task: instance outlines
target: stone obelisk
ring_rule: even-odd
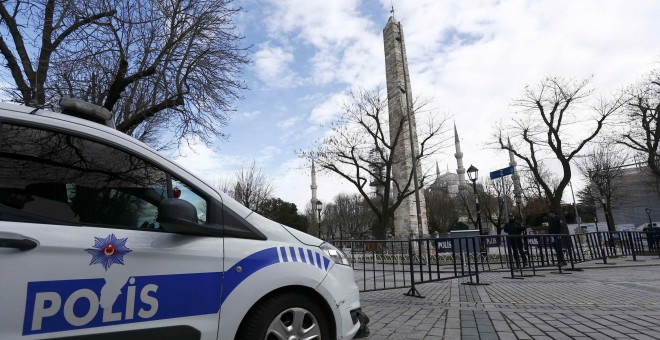
[[[319,223],[317,215],[317,210],[319,202],[317,196],[317,189],[318,187],[316,181],[316,174],[314,161],[312,159],[311,178],[311,185],[310,185],[312,197],[310,201],[311,203],[311,215],[310,224],[308,230],[308,234],[315,236],[319,236]]]
[[[510,163],[508,164],[514,169],[512,177],[513,182],[514,186],[514,196],[516,204],[518,207],[519,214],[519,218],[522,218],[522,213],[521,215],[520,207],[522,199],[522,191],[519,174],[518,173],[517,165],[514,154],[512,150],[510,139],[508,139],[508,143]]]
[[[404,40],[400,22],[397,22],[391,15],[383,31],[389,116],[390,144],[398,137],[397,145],[393,152],[393,178],[400,185],[405,185],[411,176],[413,165],[409,136],[408,109],[411,110],[412,139],[416,154],[419,150],[416,128],[415,117],[412,106],[412,95]],[[422,237],[428,234],[425,199],[420,189],[420,211],[422,235],[419,234],[417,211],[415,194],[408,196],[396,210],[394,214],[394,234],[395,238]],[[417,174],[421,177],[421,166],[417,162]],[[398,194],[397,188],[394,184],[392,190],[394,197]],[[408,190],[415,190],[412,182]]]

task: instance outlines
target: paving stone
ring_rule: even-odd
[[[427,336],[433,336],[440,337],[444,334],[445,330],[444,328],[431,328],[427,334]]]
[[[481,332],[481,330],[479,334],[480,340],[499,340],[497,333],[493,332]]]
[[[477,325],[476,321],[472,320],[461,320],[461,324],[460,322],[462,328],[466,327],[475,328],[477,327]]]
[[[571,340],[573,339],[569,336],[563,333],[559,332],[548,332],[547,335],[556,340]]]
[[[460,339],[461,337],[461,330],[459,329],[446,329],[445,334],[446,335],[444,335],[446,339]]]
[[[641,334],[631,334],[630,337],[637,340],[657,340],[657,338],[654,338],[647,335]]]
[[[429,331],[433,326],[433,324],[420,324],[415,327],[415,330],[420,331]]]
[[[504,321],[493,321],[493,325],[495,329],[499,332],[504,332],[511,331],[511,329],[508,324]]]
[[[479,333],[477,329],[478,328],[464,327],[466,328],[461,328],[461,332],[462,336],[471,336],[476,335],[477,337]]]
[[[463,335],[461,338],[461,340],[480,340],[480,337],[477,335]]]
[[[517,338],[521,340],[532,340],[533,338],[523,331],[516,331],[514,332]]]
[[[497,334],[500,340],[517,340],[517,339],[516,335],[512,332],[497,332]]]

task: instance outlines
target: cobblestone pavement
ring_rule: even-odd
[[[481,282],[491,285],[463,285],[468,279],[461,279],[418,285],[417,289],[425,298],[403,296],[409,289],[401,289],[361,293],[362,308],[370,317],[371,339],[548,339],[660,339],[660,259],[647,257],[636,263],[617,258],[616,265],[602,266],[593,263],[580,265],[586,270],[564,275],[554,274],[549,271],[536,271],[542,276],[526,277],[522,279],[506,279],[508,272],[494,272],[481,274]]]

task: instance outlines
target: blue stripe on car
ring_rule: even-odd
[[[295,262],[300,262],[297,259],[296,253],[294,247],[289,247],[289,248],[291,251],[292,261]]]

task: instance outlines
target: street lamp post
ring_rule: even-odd
[[[605,180],[605,176],[601,174],[597,171],[589,171],[588,173],[592,184],[596,186],[596,188],[601,195],[601,202],[603,206],[606,222],[610,221],[608,220],[607,210],[605,206],[605,199],[602,193],[602,189],[601,189],[603,185]],[[601,251],[601,255],[603,259],[603,264],[607,264],[607,257],[605,253],[604,245],[601,234],[600,234],[598,226],[597,211],[595,211],[595,216],[594,218],[598,240],[599,247]]]
[[[597,214],[594,218],[595,226],[596,228],[596,232],[599,233],[598,222]]]
[[[597,215],[595,215],[594,220],[597,234],[598,238],[598,244],[601,252],[601,256],[603,259],[603,264],[608,264],[607,261],[607,257],[605,253],[604,245],[602,241],[601,235],[599,232],[598,224],[598,220]]]
[[[648,226],[651,227],[652,227],[652,223],[651,216],[650,217],[651,210],[648,208],[646,208],[645,211],[647,215],[649,223]]]
[[[479,197],[477,191],[476,182],[478,178],[478,169],[471,164],[467,171],[468,176],[472,183],[475,202],[476,206],[477,222],[480,238],[480,251],[483,255],[485,252],[483,241],[483,233],[480,214],[480,206]]]
[[[576,218],[576,221],[578,225],[578,229],[581,231],[582,231],[581,223],[581,219],[579,215],[576,203],[573,189],[571,180],[569,182],[570,188],[573,201],[574,210]]]
[[[614,226],[610,226],[610,221],[608,213],[607,200],[605,197],[606,196],[601,196],[601,200],[603,211],[604,209],[604,214],[608,231],[610,231],[615,228],[612,227]]]
[[[604,212],[604,214],[606,222],[608,234],[608,242],[609,246],[615,253],[614,255],[616,256],[616,252],[615,243],[613,237],[612,230],[615,229],[614,224],[610,225],[611,221],[609,217],[608,211],[607,200],[605,196],[601,196],[601,201]]]
[[[471,164],[467,171],[468,176],[472,183],[473,188],[473,192],[476,206],[477,222],[477,226],[479,230],[479,234],[482,235],[483,233],[480,214],[480,204],[478,195],[477,191],[476,182],[478,178],[478,169]]]
[[[589,176],[594,184],[595,184],[596,188],[600,194],[601,201],[602,207],[604,211],[605,220],[608,231],[612,231],[614,228],[613,221],[610,220],[608,212],[606,193],[606,189],[604,189],[607,185],[608,179],[606,174],[602,174],[598,171],[594,171],[593,174],[590,170]],[[610,223],[612,222],[612,226]]]
[[[321,216],[322,206],[322,202],[317,200],[316,207],[318,214],[318,237],[321,238]]]

